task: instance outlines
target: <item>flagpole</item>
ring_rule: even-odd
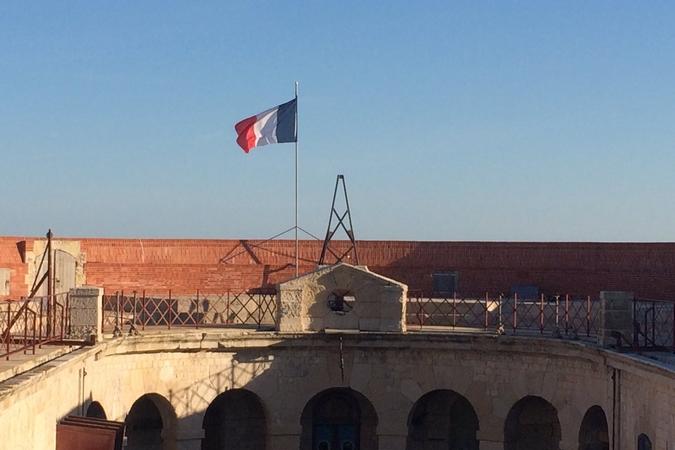
[[[299,256],[298,233],[298,100],[298,86],[299,84],[296,80],[295,85],[296,113],[295,124],[295,276],[298,277],[299,273]]]

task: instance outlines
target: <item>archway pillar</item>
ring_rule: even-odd
[[[578,450],[579,448],[578,434],[562,432],[562,438],[560,442],[560,450]],[[577,432],[578,433],[578,429]]]
[[[288,449],[295,450],[300,448],[300,443],[302,430],[299,419],[298,422],[284,420],[288,417],[295,417],[301,415],[293,410],[285,409],[283,405],[276,409],[271,409],[267,425],[267,450],[284,450]]]
[[[269,434],[267,441],[267,450],[285,450],[290,449],[294,450],[300,448],[300,434]]]
[[[476,438],[479,442],[479,446],[480,450],[504,450],[503,434],[497,431],[502,431],[496,428],[495,428],[488,428],[484,431],[480,429],[476,432]]]
[[[199,429],[183,427],[179,427],[176,434],[176,446],[177,450],[201,450],[202,439],[204,438],[204,430],[200,428]]]
[[[380,450],[406,450],[407,434],[378,434],[378,446]]]
[[[503,441],[499,441],[485,440],[479,439],[479,448],[482,450],[503,450],[504,448],[504,443]]]

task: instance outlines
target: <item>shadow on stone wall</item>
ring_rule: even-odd
[[[284,431],[280,432],[277,424],[276,434],[290,433],[278,439],[288,439],[302,450],[311,450],[314,431],[329,439],[354,439],[354,449],[377,450],[377,414],[367,397],[351,388],[339,376],[340,358],[336,352],[333,375],[320,374],[318,378],[335,380],[334,385],[318,392],[307,391],[307,398],[298,401],[304,402],[304,412],[289,420],[289,410],[283,404],[275,403],[281,410],[269,411],[269,396],[285,388],[278,385],[280,372],[296,371],[299,378],[312,377],[303,366],[303,361],[279,363],[273,355],[283,354],[273,345],[268,347],[244,349],[232,353],[231,363],[227,367],[204,378],[194,380],[187,388],[165,392],[145,392],[128,405],[121,417],[112,418],[126,422],[127,450],[230,449],[260,450],[271,448],[269,423],[283,421]],[[109,407],[90,392],[85,399],[63,416],[74,415],[82,416],[100,414],[109,415]],[[339,346],[338,336],[324,336],[335,343],[336,351]],[[352,419],[352,429],[344,422],[345,418]],[[317,337],[307,337],[307,346]],[[354,400],[341,403],[345,399]]]
[[[352,346],[342,348],[340,335],[314,334],[296,337],[290,347],[288,343],[273,344],[265,347],[242,348],[234,352],[223,351],[223,357],[231,354],[231,361],[223,369],[196,380],[183,389],[164,392],[145,392],[128,405],[122,417],[112,418],[127,422],[128,449],[174,450],[179,449],[232,449],[261,450],[273,447],[306,450],[314,450],[322,441],[334,443],[354,439],[354,449],[378,450],[378,415],[388,413],[374,408],[368,393],[352,389],[351,375],[360,350]],[[480,429],[480,419],[470,402],[459,393],[447,390],[424,392],[405,414],[408,419],[406,449],[411,450],[425,448],[425,440],[438,440],[438,431],[443,432],[443,438],[464,448],[477,448],[476,432]],[[555,448],[560,440],[560,427],[555,406],[538,397],[525,397],[513,405],[503,429],[505,443],[510,448]],[[585,450],[606,450],[607,422],[599,407],[594,407],[593,417],[602,415],[601,419],[585,421],[579,438]],[[312,350],[318,338],[335,347],[335,352],[311,361]],[[98,399],[89,392],[86,399],[68,414],[84,415]],[[290,398],[285,391],[302,392],[302,398]],[[301,349],[303,353],[294,353],[292,349]],[[239,441],[243,446],[231,445]],[[446,428],[437,426],[442,422]]]

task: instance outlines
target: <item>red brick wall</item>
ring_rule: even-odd
[[[26,295],[28,287],[26,286],[25,279],[27,271],[27,267],[22,260],[23,248],[21,243],[24,242],[24,238],[18,237],[0,237],[0,268],[5,268],[10,269],[10,295],[0,295],[0,300],[4,300],[11,297]],[[13,294],[18,292],[18,295]]]
[[[642,296],[662,298],[675,298],[675,244],[570,243],[432,242],[385,241],[360,241],[358,247],[360,262],[375,271],[407,283],[411,289],[430,290],[432,285],[431,273],[438,271],[459,271],[459,291],[465,294],[508,292],[513,284],[535,284],[548,293],[596,294],[603,289],[631,290]],[[172,286],[176,289],[214,291],[226,289],[241,289],[276,283],[293,276],[293,241],[275,241],[260,245],[250,241],[246,247],[238,240],[82,240],[82,247],[87,255],[87,281],[111,289]],[[320,253],[322,243],[314,241],[300,241],[300,256],[303,263],[302,271],[311,270]],[[344,248],[346,244],[342,242],[335,245]]]
[[[439,271],[459,271],[459,292],[465,295],[506,292],[515,284],[531,284],[539,286],[543,292],[597,295],[600,290],[629,290],[646,297],[675,299],[675,244],[623,243],[528,243],[472,242],[360,241],[358,247],[360,262],[374,271],[407,283],[411,289],[430,290],[432,285],[431,273]],[[79,239],[86,258],[85,271],[88,284],[103,286],[109,292],[123,289],[162,293],[170,288],[177,293],[200,292],[211,293],[252,288],[278,283],[293,276],[294,241],[274,241],[261,245],[255,241],[213,240]],[[16,243],[20,238],[0,238],[0,267],[13,267],[17,274],[12,276],[12,293],[25,291],[25,271]],[[321,251],[321,243],[317,241],[300,241],[301,272],[313,269]],[[338,242],[334,246],[345,249],[345,242]]]

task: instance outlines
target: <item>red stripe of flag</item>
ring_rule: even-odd
[[[251,148],[255,147],[256,142],[256,138],[253,127],[257,120],[257,116],[254,116],[244,119],[236,124],[235,129],[238,135],[237,142],[243,150],[247,153],[249,152]]]

